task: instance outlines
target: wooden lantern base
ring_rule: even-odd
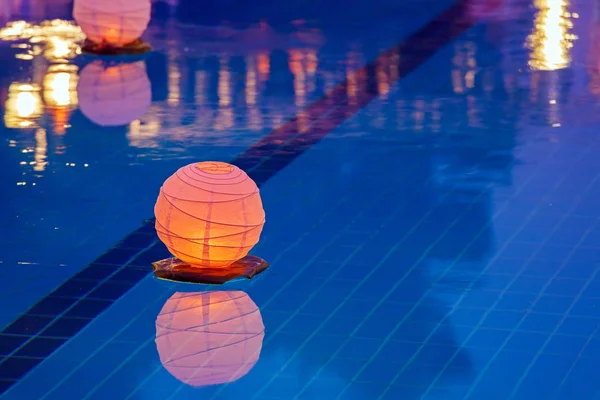
[[[134,55],[138,55],[146,53],[152,50],[152,47],[147,43],[139,39],[122,47],[116,47],[105,44],[97,44],[86,39],[82,47],[82,52],[90,54],[109,56]]]
[[[250,279],[266,270],[270,266],[267,262],[256,256],[249,255],[224,268],[200,268],[192,266],[176,258],[170,258],[161,260],[153,263],[154,273],[157,278],[167,280],[190,283],[215,284],[223,284],[230,281],[242,278]]]

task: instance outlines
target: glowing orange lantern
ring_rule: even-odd
[[[160,239],[174,256],[195,268],[225,268],[246,256],[258,241],[265,221],[265,216],[258,187],[246,173],[237,167],[223,162],[201,162],[184,166],[166,180],[160,191],[155,207],[156,229]]]
[[[128,124],[144,115],[151,103],[151,86],[143,61],[114,65],[107,65],[100,61],[94,61],[83,68],[80,74],[77,90],[80,110],[91,121],[101,126],[120,126]]]
[[[164,305],[156,320],[156,343],[160,360],[167,371],[180,381],[195,387],[226,383],[235,381],[246,375],[253,368],[260,356],[265,329],[259,309],[246,293],[239,291],[225,291],[221,292],[175,293]]]
[[[96,44],[114,47],[122,47],[130,44],[139,39],[146,29],[150,20],[151,10],[151,0],[74,0],[73,17],[86,35],[88,40]]]

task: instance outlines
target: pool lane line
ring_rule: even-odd
[[[0,395],[80,331],[151,272],[151,262],[171,256],[158,240],[154,231],[154,219],[148,219],[143,225],[42,299],[0,332]],[[457,2],[407,38],[383,52],[371,62],[347,75],[346,79],[236,157],[231,163],[245,170],[259,187],[376,98],[387,93],[388,88],[420,66],[439,50],[478,22],[469,13],[470,0],[463,0]]]

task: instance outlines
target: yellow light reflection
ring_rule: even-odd
[[[291,49],[289,52],[289,67],[294,77],[293,86],[294,86],[295,102],[295,106],[301,107],[305,105],[306,95],[306,75],[304,63],[304,55],[301,50],[297,49]]]
[[[249,129],[256,131],[261,130],[263,126],[262,121],[262,114],[260,110],[257,106],[258,84],[257,63],[253,56],[248,56],[246,59],[246,68],[245,97],[248,110],[248,115],[247,120]]]
[[[25,21],[14,21],[7,24],[4,28],[0,29],[0,40],[10,41],[23,40],[29,40],[28,44],[16,46],[23,49],[23,53],[15,55],[20,59],[30,59],[34,56],[41,53],[50,61],[57,61],[66,60],[74,57],[81,52],[79,44],[86,38],[78,25],[64,20],[57,19],[49,21],[43,21],[39,25],[31,24]],[[43,44],[43,50],[38,47]]]
[[[259,131],[263,129],[263,116],[261,110],[257,107],[252,106],[254,107],[249,108],[248,128],[251,130],[255,131]]]
[[[390,89],[390,84],[388,75],[389,67],[389,56],[384,56],[380,60],[376,65],[376,76],[378,91],[382,99],[387,100]]]
[[[54,61],[68,59],[75,57],[78,53],[80,49],[74,42],[64,38],[58,37],[50,37],[47,41],[47,45],[43,55],[49,60]]]
[[[246,71],[245,94],[246,105],[256,105],[257,95],[257,76],[254,59],[251,55],[246,58]]]
[[[455,53],[452,60],[453,64],[453,68],[451,73],[452,79],[453,89],[456,94],[462,94],[475,87],[475,81],[478,70],[476,55],[477,48],[475,43],[471,41],[462,41],[455,43]]]
[[[7,128],[29,128],[37,125],[37,121],[41,116],[43,112],[43,105],[39,85],[34,84],[14,83],[9,86],[8,98],[5,105],[5,113],[4,120]]]
[[[72,65],[59,64],[49,66],[43,80],[43,99],[46,106],[51,112],[53,119],[55,132],[59,134],[64,134],[68,125],[70,111],[78,105],[78,99],[76,90],[78,81],[77,67]]]
[[[229,61],[227,57],[222,57],[220,60],[220,68],[218,74],[218,89],[217,87],[219,102],[219,106],[227,106],[231,105],[231,75],[228,63]]]
[[[152,105],[142,120],[135,120],[130,123],[126,136],[131,147],[151,149],[149,148],[156,148],[159,146],[158,141],[162,126],[162,121],[160,117],[159,109],[157,105]]]
[[[4,28],[0,29],[0,39],[7,40],[12,40],[32,38],[40,38],[52,36],[60,36],[76,38],[83,40],[85,36],[79,26],[71,22],[59,19],[44,21],[37,25],[31,24],[22,20],[9,22]]]
[[[45,103],[48,107],[57,108],[62,107],[73,108],[77,106],[78,102],[76,89],[78,81],[78,68],[73,65],[68,65],[60,64],[58,65],[51,65],[48,69],[43,81],[43,98]]]
[[[263,82],[268,80],[270,72],[270,56],[268,52],[263,52],[258,55],[258,63],[259,79]]]
[[[203,105],[206,100],[206,95],[205,93],[207,85],[206,86],[207,74],[205,71],[195,71],[195,83],[196,81],[195,90],[195,105]]]
[[[349,104],[353,106],[357,104],[357,98],[359,91],[359,86],[364,78],[361,73],[363,71],[359,69],[360,63],[360,54],[356,51],[349,51],[346,56],[346,72],[347,84],[346,89],[349,100]]]
[[[308,77],[307,80],[307,93],[312,93],[315,91],[316,87],[317,72],[319,63],[319,58],[316,49],[306,49],[306,57],[307,65],[306,69]]]
[[[219,99],[218,102],[219,105],[216,118],[215,117],[214,126],[215,130],[220,131],[231,128],[234,124],[234,115],[231,106],[232,102],[231,83],[231,73],[229,67],[229,61],[227,57],[222,57],[220,60],[220,65],[217,90]]]
[[[171,106],[177,106],[179,103],[181,95],[180,92],[180,88],[181,74],[177,60],[178,54],[176,50],[173,48],[167,52],[168,58],[168,94],[167,103]]]
[[[40,172],[45,170],[47,164],[47,154],[48,144],[47,142],[46,131],[41,128],[36,131],[35,138],[36,143],[34,153],[34,165],[33,167],[34,171]]]
[[[567,9],[569,5],[568,0],[535,0],[534,5],[538,9],[533,32],[528,38],[528,46],[531,50],[529,65],[533,70],[543,70],[547,71],[563,69],[569,66],[571,61],[570,52],[573,45],[573,41],[577,39],[576,35],[569,33],[573,27],[572,19],[578,16],[570,13]]]

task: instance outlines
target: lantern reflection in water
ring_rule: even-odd
[[[40,86],[35,84],[18,83],[14,83],[9,86],[8,97],[5,106],[5,112],[4,121],[7,128],[29,128],[37,126],[37,122],[43,113],[43,106]]]
[[[44,51],[44,55],[48,60],[53,61],[58,61],[70,59],[74,58],[80,51],[79,43],[65,38],[59,37],[49,37],[46,42],[46,47]]]
[[[57,64],[49,67],[43,81],[43,97],[46,107],[53,116],[56,133],[63,134],[68,123],[70,111],[75,108],[78,104],[77,94],[76,90],[78,79],[78,69],[75,65],[61,64]]]
[[[573,46],[573,42],[578,37],[571,32],[573,25],[572,18],[577,18],[577,14],[571,14],[567,8],[570,3],[566,0],[535,0],[534,4],[537,9],[533,32],[528,38],[528,46],[531,50],[529,65],[533,70],[550,71],[562,69],[568,67],[571,61],[570,53]]]
[[[15,56],[20,59],[31,60],[36,56],[43,53],[44,57],[51,62],[63,62],[74,57],[80,53],[80,42],[85,38],[79,26],[67,21],[56,19],[57,20],[43,21],[38,25],[29,23],[25,21],[14,21],[7,24],[4,28],[0,29],[0,39],[6,41],[27,40],[27,43],[20,43],[18,47],[21,51]]]
[[[160,360],[166,370],[180,381],[194,387],[221,384],[235,381],[246,375],[253,367],[259,359],[265,330],[260,310],[246,293],[239,291],[221,291],[223,292],[176,293],[165,303],[156,320],[156,344]]]
[[[144,115],[151,103],[151,85],[147,75],[145,65],[143,61],[132,63],[108,65],[100,61],[95,61],[82,68],[77,89],[77,94],[81,111],[91,121],[101,126],[122,126],[128,124]]]
[[[52,108],[59,108],[64,107],[73,108],[77,106],[77,95],[76,91],[78,79],[78,69],[75,65],[59,64],[50,66],[44,78],[43,85],[43,98],[47,107]]]

